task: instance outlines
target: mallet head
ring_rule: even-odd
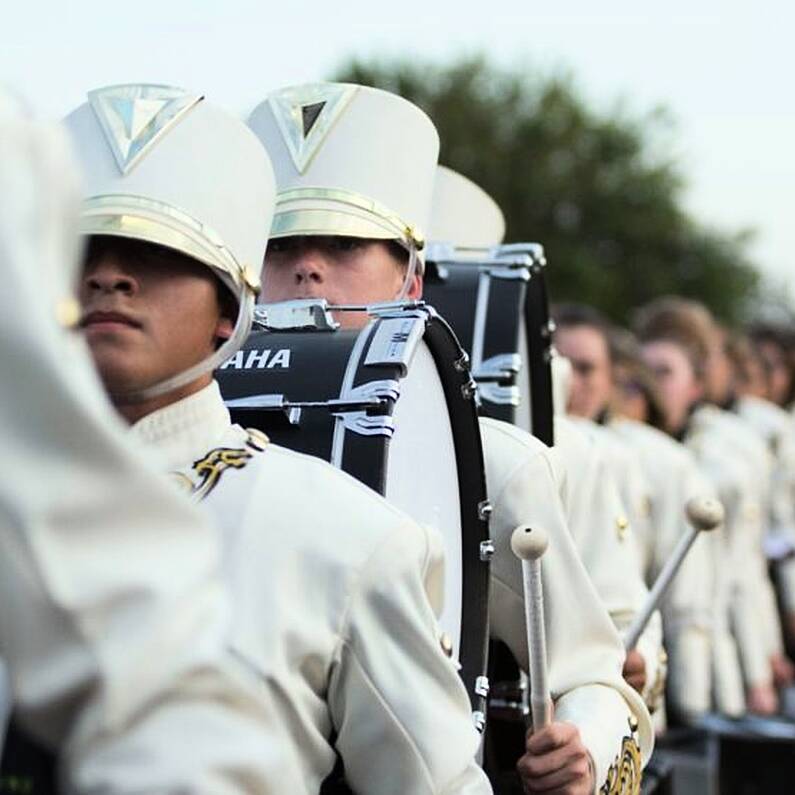
[[[538,527],[532,528],[525,525],[520,525],[514,530],[511,537],[511,548],[515,555],[522,560],[537,560],[543,555],[547,548],[548,544],[548,537],[546,532],[542,529]]]
[[[693,527],[700,531],[709,531],[715,529],[723,523],[725,516],[724,508],[722,504],[718,499],[709,497],[696,497],[689,500],[686,506],[686,513],[688,520]]]

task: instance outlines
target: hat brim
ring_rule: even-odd
[[[259,292],[259,275],[250,268],[242,268],[216,236],[193,219],[176,209],[134,196],[97,196],[84,201],[79,221],[79,233],[89,236],[98,235],[114,236],[156,244],[181,253],[212,268],[236,295],[245,287],[255,292]]]

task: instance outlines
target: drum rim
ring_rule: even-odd
[[[474,396],[468,398],[463,394],[472,379],[469,370],[448,366],[463,359],[466,355],[451,327],[441,316],[432,310],[426,323],[424,338],[438,371],[447,403],[456,454],[456,465],[459,486],[462,541],[462,630],[459,660],[461,667],[460,674],[470,697],[473,709],[485,711],[484,696],[477,692],[477,680],[486,675],[488,651],[488,605],[490,581],[489,564],[481,558],[482,544],[490,539],[488,520],[481,514],[487,495],[484,465],[474,467],[469,454],[475,448],[479,461],[484,462],[478,414]],[[467,406],[458,411],[451,410],[455,400]]]

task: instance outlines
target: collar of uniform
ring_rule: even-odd
[[[217,447],[231,424],[229,412],[223,402],[217,382],[212,381],[209,385],[198,392],[153,412],[140,420],[131,427],[131,432],[148,448],[155,449],[162,464],[169,470],[181,468],[204,456],[210,448]]]

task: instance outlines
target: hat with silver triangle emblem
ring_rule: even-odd
[[[425,242],[422,232],[428,221],[439,142],[435,126],[422,110],[399,96],[378,89],[343,83],[318,83],[281,89],[270,94],[252,113],[247,122],[269,151],[276,175],[278,191],[276,211],[271,232],[273,238],[301,235],[335,235],[384,240],[393,239],[419,251]]]
[[[170,86],[149,84],[127,84],[96,89],[88,93],[88,100],[64,120],[83,168],[85,188],[81,225],[83,234],[132,237],[172,248],[212,267],[237,295],[242,286],[256,290],[267,237],[261,222],[273,212],[275,185],[269,158],[256,138],[235,116],[205,101],[201,95]]]
[[[263,146],[240,119],[203,99],[201,95],[165,85],[131,84],[96,89],[88,94],[88,100],[64,120],[83,172],[84,191],[79,228],[84,235],[132,238],[172,249],[210,267],[237,299],[238,316],[233,335],[203,362],[147,390],[147,396],[158,395],[218,366],[240,346],[250,330],[270,221],[274,210],[276,186],[271,163]]]

